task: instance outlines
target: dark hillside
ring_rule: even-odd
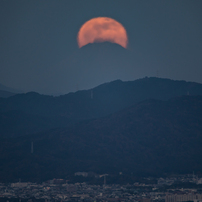
[[[0,114],[1,122],[0,127],[1,133],[1,137],[10,137],[10,132],[12,126],[17,124],[18,129],[17,129],[16,134],[24,135],[25,134],[32,134],[33,132],[42,131],[63,126],[64,127],[72,123],[95,118],[103,117],[128,107],[143,100],[152,99],[167,100],[171,98],[189,94],[190,95],[202,95],[202,84],[182,81],[175,81],[167,79],[153,78],[145,78],[137,80],[125,82],[118,80],[104,84],[89,90],[80,91],[57,97],[42,95],[34,92],[30,92],[25,94],[19,94],[6,98],[0,98]],[[24,128],[26,124],[19,120],[25,119],[28,115],[27,122],[30,127]],[[39,124],[40,128],[34,128]],[[12,128],[15,135],[15,127]],[[16,116],[17,120],[13,120]]]
[[[11,139],[1,139],[0,152],[0,161],[1,159],[0,174],[3,180],[14,180],[20,178],[26,180],[30,180],[58,178],[65,178],[77,171],[92,171],[98,173],[117,173],[121,171],[124,173],[132,173],[135,175],[161,175],[165,173],[183,173],[200,172],[202,168],[202,150],[201,146],[202,142],[202,96],[183,96],[166,101],[154,100],[149,100],[139,103],[106,117],[78,123],[67,128],[63,128],[52,130],[36,135]],[[34,144],[34,154],[30,153],[31,144],[32,140]]]
[[[115,81],[98,86],[93,89],[80,91],[57,97],[42,95],[32,92],[24,94],[20,94],[10,97],[6,99],[0,98],[0,111],[17,110],[21,110],[28,113],[49,116],[58,116],[56,115],[66,116],[70,118],[81,118],[85,119],[99,117],[108,115],[133,104],[147,99],[155,99],[166,100],[173,97],[184,95],[202,95],[202,84],[195,83],[191,82],[179,81],[175,81],[167,79],[153,78],[144,78],[139,80],[124,82],[120,80]]]

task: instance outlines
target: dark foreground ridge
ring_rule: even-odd
[[[126,173],[132,173],[138,176],[158,175],[175,173],[179,174],[195,172],[200,172],[202,168],[202,150],[201,146],[202,142],[202,96],[182,96],[165,101],[152,99],[140,102],[103,118],[98,118],[77,123],[65,128],[60,128],[33,135],[17,137],[18,138],[1,139],[0,148],[0,161],[1,159],[0,171],[1,181],[14,181],[20,178],[26,181],[30,181],[45,180],[55,178],[67,178],[76,172],[81,171],[112,174],[121,172]],[[33,149],[31,149],[31,142],[33,142]]]

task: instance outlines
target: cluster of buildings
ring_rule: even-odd
[[[62,179],[57,179],[46,182],[40,184],[28,182],[21,182],[5,184],[0,182],[0,201],[12,202],[16,201],[21,202],[33,202],[37,201],[43,202],[83,201],[90,201],[94,202],[109,201],[121,201],[152,202],[176,202],[187,201],[202,202],[202,186],[200,186],[201,179],[194,178],[189,176],[180,177],[164,178],[160,178],[155,180],[156,183],[151,184],[147,183],[137,182],[133,184],[120,185],[118,184],[111,184],[95,185],[84,183],[77,183],[71,184],[66,181]],[[173,184],[177,182],[183,183],[187,182],[196,183],[196,188],[185,188],[181,187],[173,188]],[[197,187],[201,187],[201,190],[197,188]]]
[[[188,192],[183,192],[183,190],[180,194],[179,192],[174,194],[167,194],[165,198],[165,202],[177,202],[190,201],[199,202],[197,201],[202,201],[202,194],[199,194],[195,191],[192,190],[190,191],[187,193]]]

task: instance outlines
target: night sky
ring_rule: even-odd
[[[0,36],[0,83],[6,86],[26,91],[34,91],[45,94],[63,94],[73,91],[91,88],[97,85],[117,79],[126,81],[146,77],[157,76],[163,78],[191,81],[202,83],[202,1],[198,0],[108,0],[99,1],[95,0],[4,0],[0,0],[0,23],[1,27]],[[110,17],[121,23],[125,28],[127,32],[129,41],[127,50],[124,49],[124,55],[130,55],[125,58],[127,65],[119,67],[112,62],[108,63],[109,58],[106,59],[106,64],[110,64],[110,67],[103,67],[95,61],[90,64],[93,66],[85,65],[75,66],[71,60],[79,60],[80,55],[87,57],[91,60],[89,53],[85,56],[85,49],[82,50],[78,48],[77,39],[77,35],[80,28],[84,23],[92,18],[101,16]]]

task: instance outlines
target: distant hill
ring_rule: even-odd
[[[0,99],[2,97],[3,98],[7,98],[14,95],[18,93],[22,93],[22,91],[16,89],[10,88],[6,86],[4,86],[4,85],[0,83]]]
[[[14,93],[2,90],[0,90],[0,97],[5,98],[7,98],[14,95],[16,94]]]
[[[12,88],[6,86],[0,83],[0,91],[4,91],[13,93],[17,94],[15,93],[22,93],[22,91]]]
[[[77,171],[92,171],[98,173],[116,173],[121,172],[141,176],[169,174],[173,173],[178,174],[197,172],[201,172],[202,168],[202,100],[202,96],[178,96],[177,98],[173,98],[166,101],[150,99],[134,104],[124,109],[105,117],[88,120],[74,124],[65,128],[60,128],[33,135],[7,139],[1,139],[0,144],[0,175],[2,181],[13,181],[19,178],[23,180],[44,180],[54,178],[65,178]],[[32,140],[34,147],[34,153],[31,153],[31,144]]]
[[[202,95],[202,84],[192,82],[178,81],[174,81],[169,79],[153,78],[144,78],[139,80],[125,82],[118,80],[104,84],[89,90],[85,90],[56,97],[43,95],[33,92],[22,94],[18,94],[8,98],[0,98],[0,117],[2,121],[0,125],[1,137],[6,137],[29,134],[42,131],[53,128],[64,127],[72,123],[106,116],[121,110],[139,102],[150,99],[167,100],[171,98],[186,95]],[[23,121],[19,120],[26,120],[28,124],[25,125]],[[37,124],[41,127],[36,128]],[[28,116],[30,118],[24,118]],[[52,121],[54,120],[60,120],[58,121]]]

